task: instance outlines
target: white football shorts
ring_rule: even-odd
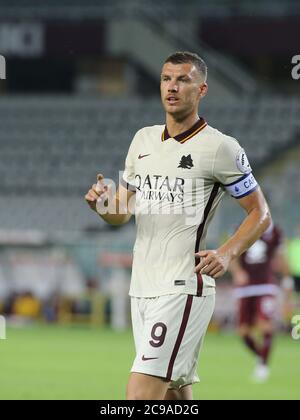
[[[133,329],[136,351],[136,356],[131,371],[161,377],[171,382],[169,388],[178,389],[183,386],[199,382],[199,378],[197,374],[197,368],[199,355],[206,331],[214,310],[215,302],[215,295],[201,297],[184,294],[173,294],[150,298],[131,297],[131,309]]]

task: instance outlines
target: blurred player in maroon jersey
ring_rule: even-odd
[[[289,276],[287,263],[283,253],[282,238],[282,233],[278,227],[272,224],[258,241],[255,242],[240,258],[233,261],[230,270],[233,276],[234,285],[236,285],[235,294],[238,300],[238,317],[239,333],[245,344],[258,358],[258,362],[254,372],[254,379],[261,381],[267,380],[269,376],[269,368],[268,363],[271,350],[274,332],[273,318],[274,318],[276,306],[276,297],[279,291],[278,287],[275,283],[276,279],[275,272],[280,273],[283,277],[282,286],[285,302],[285,309],[287,300],[291,295],[291,290],[293,290],[293,280]],[[254,338],[254,328],[261,334],[260,340]]]

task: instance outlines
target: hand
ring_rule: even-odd
[[[216,279],[222,276],[227,270],[229,266],[230,261],[230,257],[221,253],[217,250],[205,250],[199,252],[195,254],[196,258],[200,258],[200,263],[196,266],[194,271],[197,273],[204,274],[208,275]]]
[[[97,213],[97,202],[104,200],[107,198],[108,186],[104,185],[103,180],[104,178],[102,174],[98,174],[97,177],[97,184],[93,184],[92,187],[85,196],[85,199],[91,209]]]

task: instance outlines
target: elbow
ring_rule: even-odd
[[[260,206],[256,206],[250,211],[249,215],[250,214],[252,213],[256,221],[255,224],[256,224],[256,228],[258,232],[259,236],[260,236],[271,226],[272,222],[272,218],[270,210],[268,206],[266,205],[258,205]]]
[[[272,216],[269,208],[267,207],[261,212],[260,219],[260,224],[262,229],[262,233],[263,233],[271,226],[272,222]]]

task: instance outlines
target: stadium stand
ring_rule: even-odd
[[[98,0],[86,0],[84,3],[80,0],[49,0],[42,3],[37,0],[25,0],[21,2],[17,0],[3,0],[0,5],[1,15],[5,17],[10,17],[17,13],[20,17],[45,16],[55,18],[68,15],[70,18],[95,16],[115,17],[135,14],[139,12],[153,12],[160,13],[163,17],[194,17],[201,9],[201,15],[205,17],[214,16],[222,16],[243,15],[251,13],[251,15],[275,15],[277,16],[289,14],[292,7],[294,13],[300,12],[299,6],[299,2],[295,0],[262,0],[256,3],[254,8],[252,0],[212,0],[208,3],[200,3],[196,0],[188,0],[176,3],[172,0],[166,0],[162,2],[158,0],[127,0],[125,9],[123,0],[115,0],[112,2],[108,0],[101,0],[101,4]]]
[[[7,228],[28,228],[35,227],[51,229],[81,229],[88,225],[92,215],[85,211],[85,204],[82,199],[86,189],[94,180],[96,175],[100,170],[108,178],[118,181],[118,170],[123,170],[124,161],[132,136],[141,127],[158,123],[163,124],[163,113],[158,99],[127,98],[112,98],[100,99],[93,97],[30,97],[0,97],[0,145],[1,165],[0,169],[1,183],[0,190],[2,197],[9,196],[11,212],[1,212],[0,225]],[[297,143],[300,133],[300,123],[299,118],[300,104],[297,98],[288,98],[269,96],[263,96],[254,101],[251,97],[228,103],[217,103],[211,100],[204,101],[201,113],[211,125],[236,138],[243,144],[254,167],[258,169],[264,168],[285,149]],[[286,175],[288,181],[293,178],[298,169],[296,164],[294,169],[288,167]],[[282,189],[283,200],[286,189]],[[68,217],[72,210],[72,219]],[[18,217],[22,211],[22,218]]]

